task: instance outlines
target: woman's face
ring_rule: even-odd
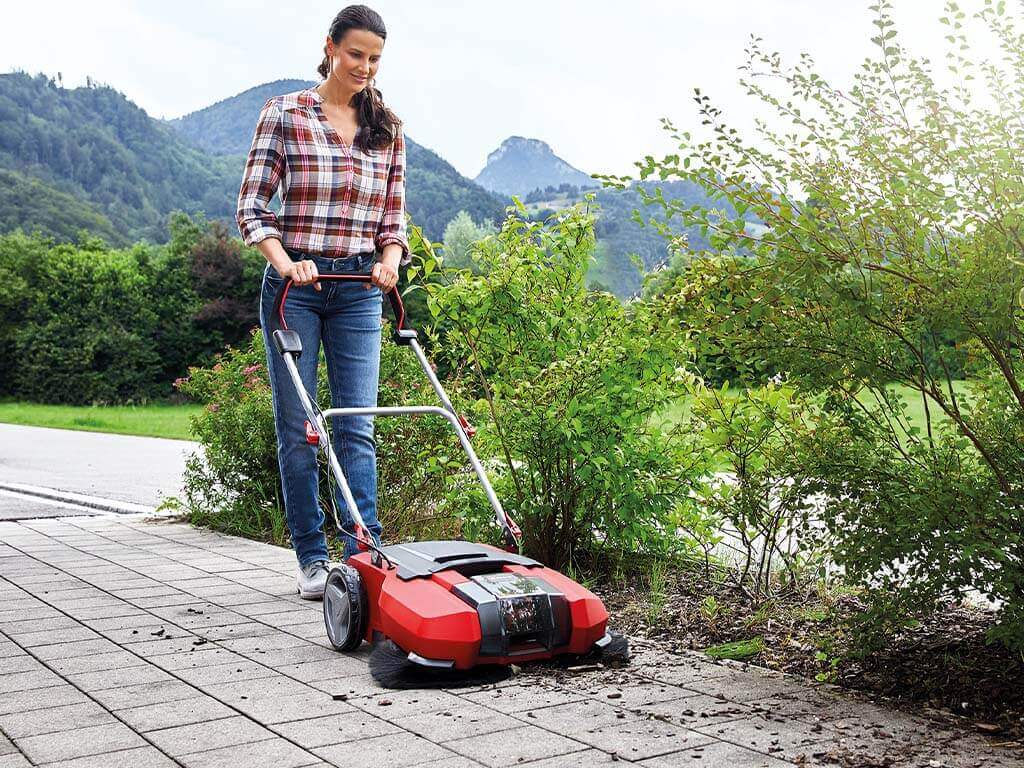
[[[326,44],[331,68],[329,76],[336,79],[345,89],[355,92],[361,91],[375,76],[383,50],[384,40],[374,33],[367,30],[349,29],[337,45],[328,37]]]

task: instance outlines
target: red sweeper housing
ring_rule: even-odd
[[[441,406],[338,408],[321,411],[302,385],[295,361],[303,351],[299,335],[287,328],[285,302],[292,282],[286,280],[278,291],[270,320],[272,336],[306,413],[307,440],[326,454],[332,479],[344,501],[352,523],[342,526],[333,504],[333,492],[326,501],[342,533],[353,538],[363,552],[330,571],[324,596],[324,619],[329,640],[337,650],[354,651],[364,640],[377,643],[370,669],[383,684],[400,685],[392,676],[395,664],[382,662],[377,651],[385,648],[405,666],[435,672],[469,670],[480,665],[503,665],[599,651],[622,658],[626,653],[624,642],[607,631],[608,614],[600,600],[585,588],[560,573],[518,553],[521,532],[502,507],[469,441],[474,431],[463,416],[456,413],[418,343],[417,331],[407,327],[404,309],[396,289],[387,292],[395,317],[393,341],[412,348],[439,398]],[[452,426],[486,492],[508,549],[464,541],[430,541],[382,546],[369,534],[332,448],[327,419],[349,415],[399,416],[427,414],[442,416]],[[319,280],[370,280],[366,273],[320,274]]]

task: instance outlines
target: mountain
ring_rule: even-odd
[[[557,187],[567,184],[578,187],[595,187],[600,185],[587,174],[575,168],[554,154],[550,146],[543,141],[516,136],[511,136],[503,141],[499,148],[489,154],[485,166],[473,181],[492,192],[506,196],[516,195],[522,197],[536,189],[550,186]]]
[[[158,121],[111,87],[90,83],[85,87],[66,89],[47,76],[17,72],[0,75],[0,172],[4,172],[5,189],[1,192],[0,231],[20,227],[41,232],[69,240],[83,227],[117,245],[140,239],[165,242],[167,215],[176,210],[224,221],[233,229],[237,192],[259,110],[270,96],[304,88],[307,81],[281,80],[262,85],[173,121]],[[439,241],[448,222],[464,209],[477,221],[503,219],[505,202],[464,177],[442,158],[407,137],[407,210],[429,239]]]
[[[238,185],[237,162],[209,156],[164,124],[155,120],[113,88],[92,84],[67,90],[46,76],[18,72],[0,75],[0,169],[42,182],[48,188],[78,198],[85,208],[106,218],[119,235],[128,240],[142,239],[165,240],[165,218],[175,208],[191,214],[202,212],[215,219],[232,217]],[[46,231],[61,232],[65,224],[56,220],[51,227],[37,217],[29,223]]]
[[[294,79],[282,79],[253,87],[241,93],[189,114],[166,122],[194,145],[214,155],[246,155],[250,148],[257,117],[267,100],[275,96],[300,90],[313,86],[317,82]]]
[[[440,240],[446,225],[461,210],[467,211],[475,221],[490,219],[497,223],[503,219],[505,202],[463,176],[451,165],[435,153],[412,140],[407,133],[406,138],[407,168],[406,207],[414,223],[422,228],[432,241]],[[195,145],[213,154],[243,156],[248,152],[259,112],[268,98],[313,86],[316,82],[297,80],[280,80],[258,86],[168,123]],[[239,177],[244,164],[239,163]]]
[[[0,233],[19,228],[27,232],[41,231],[61,241],[75,241],[83,230],[100,237],[110,244],[117,246],[127,245],[129,241],[96,206],[84,199],[58,189],[37,179],[28,177],[13,171],[0,169]]]

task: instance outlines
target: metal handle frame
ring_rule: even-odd
[[[333,408],[321,411],[314,407],[300,377],[295,360],[297,352],[281,351],[285,365],[310,424],[317,432],[319,445],[326,453],[330,469],[339,485],[344,501],[357,530],[357,543],[362,535],[369,543],[369,533],[332,446],[326,418],[351,415],[394,416],[435,414],[445,418],[454,430],[484,490],[495,514],[496,522],[503,532],[508,546],[520,549],[521,530],[503,508],[469,439],[457,413],[432,368],[415,335],[410,329],[396,328],[396,333],[403,331],[402,344],[411,347],[442,405],[436,406],[362,407]],[[279,289],[276,305],[279,310],[276,314],[284,326],[283,302],[291,280],[287,280]],[[404,320],[404,311],[396,288],[392,288],[393,296],[389,297],[399,319]],[[339,275],[338,278],[370,280],[368,275]],[[335,275],[321,274],[318,279],[329,279]]]

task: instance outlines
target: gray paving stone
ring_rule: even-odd
[[[97,640],[101,639],[97,633],[82,625],[76,625],[60,629],[26,632],[12,636],[20,646],[27,648],[45,647],[57,644],[61,645],[75,641]]]
[[[463,698],[502,712],[509,713],[521,712],[542,707],[568,703],[586,698],[583,694],[571,692],[554,686],[544,687],[537,685],[516,685],[512,686],[498,687],[492,689],[464,694]]]
[[[202,722],[234,716],[237,712],[208,696],[199,696],[189,699],[154,704],[116,711],[116,715],[137,731],[142,732]]]
[[[366,674],[368,667],[364,660],[347,655],[338,654],[328,660],[304,662],[295,664],[280,665],[276,667],[280,673],[304,682],[324,681],[347,677],[354,675]]]
[[[78,690],[69,685],[57,685],[49,688],[15,692],[0,697],[0,715],[23,712],[72,704],[87,702],[88,698]]]
[[[0,675],[0,695],[43,688],[63,684],[62,678],[44,668],[38,668],[30,671],[16,672]]]
[[[820,743],[830,736],[819,729],[815,731],[813,726],[794,720],[787,723],[768,722],[758,716],[707,726],[695,725],[694,730],[740,746],[780,758],[792,759],[800,754],[806,754],[812,750],[813,745]]]
[[[281,650],[269,650],[259,649],[248,651],[238,651],[243,655],[261,663],[274,667],[282,665],[337,658],[340,653],[325,644],[321,645],[295,640],[301,644]]]
[[[78,673],[104,671],[146,665],[146,661],[127,651],[119,649],[111,652],[65,658],[52,659],[47,661],[47,665],[59,674],[65,676]]]
[[[178,755],[273,739],[276,734],[245,716],[233,716],[226,718],[156,730],[147,732],[146,737],[159,748],[172,755]]]
[[[63,760],[58,763],[46,764],[45,768],[77,768],[177,768],[177,764],[165,755],[153,747],[147,746],[69,760]]]
[[[350,703],[359,709],[395,721],[406,715],[410,715],[456,709],[464,702],[458,697],[444,690],[388,690],[377,687],[371,695],[352,699]],[[381,702],[388,702],[384,707]]]
[[[385,765],[394,768],[405,768],[409,766],[416,766],[456,756],[453,752],[428,740],[409,733],[396,733],[361,740],[358,745],[344,744],[315,748],[311,751],[330,763],[348,768],[378,768]]]
[[[512,716],[494,711],[482,706],[463,701],[458,707],[423,713],[406,713],[392,719],[386,707],[381,709],[381,715],[406,730],[435,742],[443,744],[450,741],[519,728],[525,723]]]
[[[589,745],[629,760],[636,761],[714,742],[717,738],[675,725],[656,720],[638,720],[583,733],[573,733],[574,737]]]
[[[113,652],[120,650],[117,645],[107,640],[101,639],[83,639],[78,641],[46,645],[33,649],[33,654],[39,658],[45,660],[67,659]]]
[[[304,694],[286,696],[258,695],[245,699],[235,699],[231,701],[231,706],[260,722],[268,725],[328,715],[351,713],[354,709],[348,702],[332,700],[329,696],[313,696]]]
[[[457,753],[496,768],[548,757],[582,751],[588,746],[582,743],[534,726],[523,726],[518,728],[447,742],[445,746]]]
[[[582,751],[565,754],[530,762],[526,764],[530,768],[588,768],[592,766],[603,766],[608,765],[623,766],[623,761],[605,752],[591,748],[587,748]],[[710,763],[706,768],[725,768]],[[625,765],[633,765],[631,762]]]
[[[0,756],[0,768],[31,768],[31,763],[20,753],[12,753],[12,754]]]
[[[146,742],[136,733],[121,723],[111,723],[72,730],[19,738],[16,742],[18,747],[33,763],[44,763],[69,760],[73,758],[90,756],[140,746],[145,746]]]
[[[322,693],[305,684],[275,673],[271,676],[205,685],[204,690],[207,694],[227,703],[258,697],[278,697],[301,696],[320,699],[325,698]]]
[[[255,654],[307,646],[309,642],[303,639],[278,631],[272,631],[271,633],[257,637],[247,637],[221,641],[219,645],[244,654]]]
[[[727,766],[731,768],[782,768],[793,765],[792,763],[732,744],[719,742],[640,761],[639,765],[649,768],[671,768],[691,766]]]
[[[83,703],[37,709],[24,712],[11,713],[0,715],[0,727],[10,738],[18,738],[111,723],[117,721],[110,713],[97,704],[87,701]]]
[[[625,722],[638,720],[639,716],[625,708],[612,706],[603,702],[590,699],[584,699],[563,704],[539,708],[515,714],[518,722],[539,726],[555,732],[567,734],[590,731],[594,729],[617,725]]]
[[[237,657],[235,661],[213,665],[192,667],[175,670],[174,674],[189,683],[204,688],[210,685],[277,676],[279,672],[242,657]]]
[[[22,672],[36,671],[45,669],[45,667],[33,657],[25,654],[2,658],[4,659],[0,665],[0,669],[4,675]]]
[[[697,694],[673,701],[657,702],[630,707],[631,711],[640,714],[659,717],[688,727],[709,726],[724,722],[750,717],[753,712],[749,706],[709,696]]]
[[[110,710],[117,710],[165,702],[177,701],[192,698],[202,693],[194,687],[181,681],[170,679],[171,680],[152,681],[125,686],[108,688],[92,691],[91,697]]]
[[[768,697],[774,698],[781,696],[802,697],[813,689],[810,685],[798,683],[788,678],[772,677],[758,671],[731,670],[727,675],[702,680],[686,685],[685,687],[706,695],[723,697],[731,701],[743,703]]]
[[[10,637],[17,639],[23,634],[47,631],[53,631],[81,626],[75,619],[59,614],[58,615],[42,618],[20,618],[15,621],[0,621],[0,630]]]
[[[275,724],[270,727],[273,731],[307,749],[344,743],[390,734],[400,733],[404,729],[394,724],[360,711],[353,710],[347,713],[325,716]],[[415,731],[404,724],[405,730]],[[440,740],[436,738],[426,737],[435,742]]]
[[[188,768],[237,768],[241,766],[248,768],[297,768],[310,765],[318,759],[315,755],[279,737],[257,742],[231,746],[179,756],[178,760]]]
[[[210,643],[198,646],[194,646],[185,653],[157,655],[148,659],[149,663],[172,672],[182,669],[193,669],[208,666],[220,665],[246,659],[244,657],[227,649],[219,647]]]

